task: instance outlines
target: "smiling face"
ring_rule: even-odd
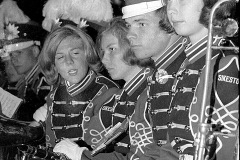
[[[207,28],[206,28],[201,24],[199,22],[200,15],[203,7],[203,1],[201,0],[168,0],[167,9],[168,17],[170,22],[178,34],[184,36],[189,36],[192,43],[193,43],[203,37],[207,32]]]
[[[135,54],[137,58],[142,59],[153,57],[153,59],[154,59],[160,56],[161,54],[165,49],[170,39],[170,36],[164,31],[160,29],[159,24],[160,19],[158,13],[157,15],[155,11],[148,13],[128,18],[125,19],[129,29],[128,36],[127,36],[131,43],[131,47]]]
[[[86,61],[85,53],[84,48],[82,42],[79,38],[67,37],[60,44],[56,52],[55,59],[55,65],[59,74],[66,80],[71,84],[75,84],[80,82],[86,75],[88,70],[88,65]]]
[[[123,57],[123,56],[126,51],[126,49],[124,49],[121,47],[120,47],[118,39],[110,33],[108,32],[107,32],[103,34],[101,41],[101,50],[103,54],[102,61],[102,62],[110,75],[112,79],[117,80],[124,79],[126,82],[128,79],[131,75],[130,73],[132,69],[131,68],[135,66],[130,66],[126,63],[124,62]]]

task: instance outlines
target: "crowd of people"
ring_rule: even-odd
[[[2,67],[0,87],[23,100],[11,119],[30,122],[29,128],[42,126],[44,133],[44,140],[30,145],[43,146],[47,152],[63,155],[73,160],[192,160],[197,158],[201,139],[200,129],[202,123],[209,125],[203,150],[205,158],[218,160],[237,159],[239,123],[239,60],[235,49],[230,51],[219,48],[212,50],[209,71],[209,77],[206,77],[207,68],[206,59],[208,40],[210,11],[218,0],[125,0],[121,15],[115,15],[103,23],[93,21],[87,16],[77,22],[75,17],[59,14],[54,21],[45,21],[43,27],[27,19],[20,22],[8,20],[4,22],[4,35],[1,41],[1,50],[0,54]],[[213,22],[214,26],[221,26],[225,19],[230,18],[237,2],[229,1],[220,6],[216,11]],[[219,31],[219,27],[215,27],[213,31],[212,46],[226,46],[235,47],[235,44]],[[23,155],[17,146],[3,146],[1,158],[5,160],[20,159]],[[44,157],[37,157],[33,155],[24,155],[26,159],[44,159]],[[47,3],[45,10],[46,16],[51,10],[51,3]],[[203,116],[201,107],[206,93],[206,102]],[[206,78],[208,78],[208,88],[204,88]],[[25,144],[25,140],[19,140],[18,144]],[[74,11],[74,7],[69,4],[69,8]],[[69,11],[65,8],[62,13]],[[1,117],[6,117],[2,112]],[[55,7],[53,11],[59,11]],[[52,2],[57,0],[48,0]]]

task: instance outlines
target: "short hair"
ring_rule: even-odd
[[[102,60],[103,56],[103,54],[101,50],[101,44],[102,38],[106,33],[110,33],[115,36],[118,40],[119,46],[124,52],[123,56],[123,60],[129,65],[137,65],[141,67],[147,67],[152,65],[152,62],[151,65],[148,61],[144,60],[141,60],[136,57],[134,53],[131,49],[130,42],[127,37],[128,31],[128,27],[126,26],[126,22],[123,20],[121,16],[117,16],[119,17],[114,17],[108,24],[107,26],[101,29],[97,37],[96,42],[97,49],[99,56]]]
[[[213,25],[216,26],[221,26],[223,20],[229,17],[230,17],[232,10],[235,6],[235,2],[231,1],[230,1],[226,3],[223,3],[220,7],[216,9],[213,19]],[[204,5],[201,12],[199,20],[199,23],[203,25],[207,28],[208,28],[209,23],[210,13],[212,9],[212,8],[216,3],[219,0],[203,0],[203,3]]]
[[[54,84],[57,80],[59,76],[57,71],[55,67],[55,58],[56,52],[61,42],[65,39],[69,37],[77,38],[78,40],[82,42],[83,46],[83,48],[85,51],[86,62],[88,63],[89,67],[98,72],[102,65],[96,50],[95,45],[91,37],[82,30],[76,26],[70,25],[64,25],[66,26],[59,27],[50,32],[47,36],[44,42],[39,58],[39,64],[47,80],[50,84]]]

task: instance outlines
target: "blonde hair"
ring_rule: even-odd
[[[94,71],[98,72],[102,65],[99,57],[96,51],[96,49],[94,43],[92,39],[89,35],[79,28],[75,26],[71,25],[64,25],[66,26],[56,28],[55,30],[51,31],[47,37],[46,38],[42,48],[41,53],[39,57],[39,64],[47,80],[50,84],[55,84],[59,76],[57,71],[55,67],[55,58],[56,52],[61,42],[65,39],[69,37],[71,37],[79,39],[79,41],[82,41],[83,49],[85,52],[86,62],[88,63],[89,67],[93,69]]]

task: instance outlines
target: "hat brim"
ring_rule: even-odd
[[[163,7],[164,5],[165,7],[165,3],[161,0],[155,0],[157,1],[145,2],[144,2],[136,4],[129,5],[122,8],[122,12],[123,14],[122,18],[124,19],[140,15],[151,12]]]

